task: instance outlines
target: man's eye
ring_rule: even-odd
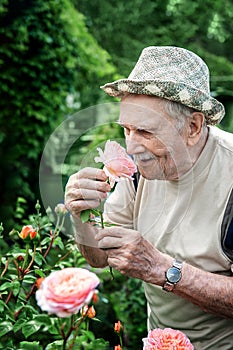
[[[152,132],[142,129],[137,129],[137,132],[145,137],[149,137],[153,135]]]

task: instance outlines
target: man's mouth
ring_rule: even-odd
[[[152,154],[153,155],[138,155],[134,156],[134,160],[136,163],[137,164],[145,164],[156,159],[156,156]]]

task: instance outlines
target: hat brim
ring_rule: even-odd
[[[175,81],[147,80],[143,81],[126,79],[121,79],[114,82],[108,83],[101,87],[108,95],[121,98],[129,94],[140,94],[159,97],[180,103],[203,113],[206,119],[206,123],[210,125],[215,125],[219,123],[224,116],[225,112],[224,106],[218,101],[210,95],[200,90],[193,88],[182,83],[177,84]]]

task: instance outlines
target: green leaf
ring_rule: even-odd
[[[12,284],[12,291],[14,296],[17,296],[20,291],[20,282],[16,280],[16,282],[15,280]]]
[[[26,321],[25,322],[21,319],[20,319],[16,321],[13,327],[14,333],[18,332],[21,328],[22,330],[22,328]]]
[[[89,219],[91,211],[92,210],[88,209],[83,211],[82,211],[80,215],[80,216],[82,223],[84,223],[88,221],[89,221]]]
[[[0,291],[3,291],[8,289],[12,289],[12,283],[10,282],[7,282],[3,283],[0,287]]]
[[[65,249],[64,248],[64,245],[62,241],[61,237],[56,237],[56,239],[54,241],[54,245],[58,245],[61,250]]]
[[[56,341],[47,345],[45,349],[46,350],[62,350],[63,348],[63,341],[59,340],[57,341]]]
[[[1,322],[0,327],[0,337],[1,337],[9,332],[13,329],[12,323],[10,322],[4,321],[6,322]]]
[[[43,349],[42,345],[41,347],[38,341],[29,342],[25,341],[21,341],[23,342],[20,342],[20,349],[18,350],[43,350]]]
[[[27,338],[31,335],[35,333],[40,329],[41,325],[42,324],[38,324],[36,321],[32,320],[32,321],[27,322],[23,325],[22,329],[23,335],[24,335],[26,339]]]
[[[3,312],[6,307],[9,311],[9,306],[8,308],[7,304],[4,304],[6,303],[2,300],[0,300],[0,312]]]
[[[34,259],[37,265],[38,264],[40,267],[43,263],[47,263],[46,262],[44,258],[41,254],[37,252],[35,255]]]
[[[41,242],[41,246],[46,245],[48,243],[50,243],[51,239],[51,237],[48,237],[44,238]]]
[[[35,275],[37,275],[41,277],[45,277],[45,275],[43,271],[38,269],[35,269],[34,271]]]
[[[35,276],[28,274],[24,276],[23,282],[26,283],[31,284],[35,282],[37,278]]]
[[[38,324],[50,326],[52,324],[50,316],[46,315],[36,315],[34,319],[37,323]]]

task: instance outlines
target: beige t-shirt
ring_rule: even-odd
[[[221,244],[221,227],[227,203],[233,187],[233,135],[220,130],[215,127],[210,127],[208,141],[198,160],[192,169],[177,181],[147,180],[141,177],[136,194],[132,181],[122,180],[106,202],[105,210],[106,220],[119,225],[137,230],[158,249],[163,252],[199,268],[214,273],[231,274],[232,262],[223,252]],[[233,349],[233,320],[226,319],[203,312],[200,308],[180,297],[164,291],[160,287],[144,282],[145,293],[148,304],[148,329],[170,327],[185,332],[195,346],[195,350],[201,349],[224,350]]]

